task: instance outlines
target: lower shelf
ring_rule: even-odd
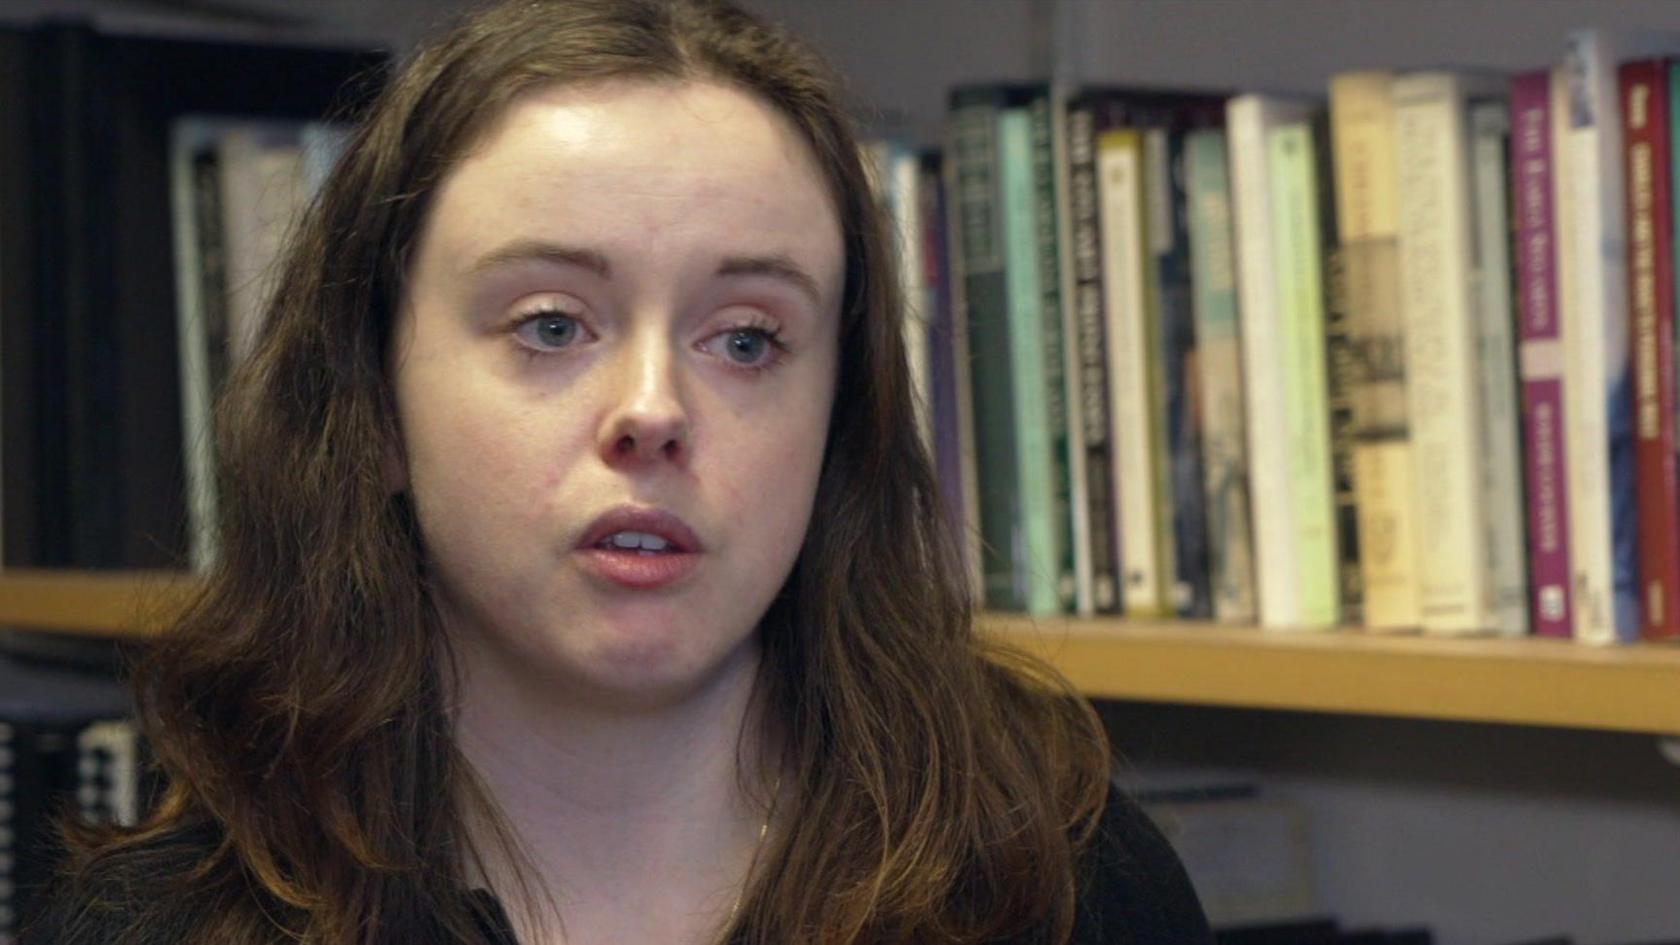
[[[981,618],[982,631],[1048,659],[1082,692],[1095,698],[1655,733],[1680,736],[1680,646],[1591,647],[1543,639],[1452,639],[1336,633],[1272,632],[1188,622],[1069,618],[1037,619],[989,613]],[[104,636],[145,637],[161,626],[170,610],[193,585],[194,577],[176,572],[115,573],[0,571],[0,626]]]

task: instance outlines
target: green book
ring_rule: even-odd
[[[1025,569],[1026,611],[1038,616],[1062,611],[1059,589],[1060,563],[1057,551],[1055,482],[1044,325],[1042,313],[1043,291],[1037,244],[1037,211],[1033,172],[1032,116],[1028,107],[1013,107],[1000,113],[998,128],[999,165],[1003,197],[1002,206],[1009,354],[1014,394],[1016,465],[1019,473],[1021,562]]]

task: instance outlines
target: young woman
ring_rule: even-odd
[[[714,0],[527,0],[484,11],[417,51],[374,103],[288,251],[259,350],[222,404],[222,557],[196,602],[136,675],[140,705],[170,787],[156,814],[138,831],[82,837],[50,910],[25,942],[388,943],[1205,943],[1207,925],[1175,857],[1138,810],[1111,786],[1105,736],[1090,708],[1045,668],[983,642],[913,419],[890,248],[832,77],[805,46]]]

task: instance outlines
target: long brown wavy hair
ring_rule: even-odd
[[[1076,862],[1103,808],[1108,786],[1108,746],[1093,711],[1051,670],[977,636],[973,601],[913,415],[891,238],[869,188],[837,79],[810,48],[721,0],[521,0],[468,16],[401,64],[355,127],[347,149],[287,246],[259,347],[219,406],[220,557],[188,609],[135,670],[138,707],[170,787],[155,813],[137,830],[76,837],[75,871],[186,872],[178,888],[133,907],[132,941],[150,921],[191,941],[347,944],[481,941],[464,894],[463,863],[478,858],[461,812],[484,793],[453,741],[449,699],[454,663],[429,590],[420,534],[407,496],[390,494],[384,468],[400,442],[386,357],[415,243],[442,180],[517,97],[542,86],[617,80],[726,82],[778,108],[808,144],[838,206],[846,259],[837,392],[812,521],[793,573],[760,624],[764,657],[756,693],[786,736],[791,806],[761,859],[731,933],[748,943],[985,942],[1031,931],[1037,941],[1064,942],[1075,918]]]

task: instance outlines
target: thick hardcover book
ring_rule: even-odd
[[[1481,414],[1473,258],[1468,101],[1484,84],[1452,72],[1427,72],[1402,76],[1393,83],[1401,254],[1402,298],[1415,477],[1416,533],[1419,537],[1419,586],[1422,626],[1426,632],[1460,634],[1485,631],[1492,622],[1487,573],[1488,551],[1483,520]]]
[[[1526,495],[1530,604],[1533,632],[1544,637],[1571,638],[1573,619],[1570,600],[1568,483],[1564,460],[1568,434],[1564,425],[1564,358],[1559,307],[1558,248],[1554,210],[1555,134],[1552,112],[1553,72],[1544,70],[1516,76],[1511,87],[1512,157],[1511,161],[1515,226],[1514,244]]]
[[[1347,295],[1347,361],[1344,366],[1353,412],[1353,458],[1365,627],[1377,630],[1407,630],[1420,626],[1410,410],[1407,398],[1406,341],[1400,306],[1399,239],[1393,108],[1388,72],[1338,74],[1330,84],[1330,112],[1339,244]]]
[[[1232,233],[1232,217],[1226,139],[1222,129],[1205,129],[1191,132],[1186,140],[1192,282],[1202,414],[1203,484],[1209,533],[1209,561],[1215,617],[1222,622],[1251,624],[1257,615],[1249,495],[1245,412]]]
[[[1676,468],[1675,296],[1668,59],[1652,58],[1625,63],[1619,69],[1620,112],[1625,136],[1625,154],[1629,305],[1632,328],[1633,409],[1643,636],[1652,639],[1680,636],[1680,483]]]
[[[1297,562],[1298,626],[1302,629],[1328,629],[1340,621],[1338,550],[1334,517],[1328,421],[1328,386],[1323,292],[1321,219],[1312,122],[1305,116],[1270,128],[1267,135],[1274,251],[1277,270],[1277,325],[1286,440],[1289,448],[1288,487],[1290,491],[1292,543]]]
[[[1629,59],[1658,54],[1677,44],[1673,38],[1586,30],[1569,36],[1565,60],[1568,95],[1566,202],[1561,217],[1568,255],[1563,320],[1567,362],[1566,419],[1572,436],[1567,457],[1570,483],[1571,541],[1576,639],[1590,643],[1610,643],[1637,638],[1641,627],[1638,570],[1637,514],[1634,491],[1634,441],[1626,268],[1622,124],[1619,117],[1616,65]]]
[[[1510,106],[1507,97],[1474,103],[1470,110],[1474,232],[1473,247],[1478,289],[1476,300],[1482,418],[1481,463],[1484,503],[1482,523],[1487,535],[1487,573],[1493,633],[1514,637],[1529,633],[1519,397],[1517,388],[1511,260],[1512,218],[1509,203],[1511,188]]]
[[[953,197],[959,223],[955,258],[960,256],[967,324],[969,341],[984,601],[991,609],[1018,611],[1026,608],[1024,519],[1019,506],[1021,487],[1017,456],[1002,213],[1002,188],[998,149],[998,119],[1011,98],[1006,90],[994,86],[955,89],[951,98],[949,151],[956,179]]]
[[[1163,496],[1171,500],[1165,545],[1171,557],[1170,602],[1178,617],[1205,619],[1213,616],[1206,508],[1203,491],[1201,446],[1202,404],[1195,395],[1198,352],[1192,298],[1183,132],[1175,129],[1150,128],[1145,137],[1146,220],[1155,280],[1153,323],[1157,367],[1157,392],[1162,407],[1157,472]]]

